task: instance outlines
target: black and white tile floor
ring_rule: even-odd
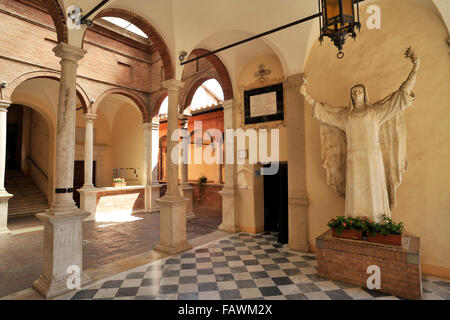
[[[233,299],[270,300],[317,300],[382,299],[397,300],[397,297],[318,277],[316,258],[314,254],[307,254],[291,251],[284,245],[277,243],[275,234],[269,233],[254,235],[238,233],[193,249],[187,252],[151,263],[97,282],[83,289],[58,297],[63,300],[100,299],[128,300],[133,299],[180,300],[229,300]],[[436,278],[428,278],[423,281],[423,299],[450,299],[450,283]]]

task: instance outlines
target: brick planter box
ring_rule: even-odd
[[[126,182],[113,182],[113,187],[115,188],[119,188],[126,187]]]
[[[340,233],[337,233],[336,229],[332,229],[332,236],[335,237],[349,239],[357,240],[361,240],[362,238],[362,231],[345,229]]]
[[[376,236],[372,236],[369,234],[367,239],[369,242],[378,243],[389,245],[401,246],[402,244],[402,236],[400,235],[388,234],[390,235],[384,235],[377,233]]]
[[[386,245],[365,241],[351,240],[333,237],[330,229],[316,239],[318,275],[322,277],[352,284],[367,288],[367,279],[371,276],[367,272],[367,268],[372,265],[380,266],[381,275],[381,288],[379,291],[395,295],[403,298],[412,299],[421,299],[422,289],[420,261],[420,238],[414,237],[402,236],[402,246],[394,246]]]

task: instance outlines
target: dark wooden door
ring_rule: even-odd
[[[76,190],[82,188],[84,184],[84,161],[75,161],[74,166],[74,179],[73,186],[74,190],[73,194],[73,198],[77,206],[80,207],[80,195],[78,191]],[[93,181],[94,187],[96,184],[96,163],[94,160],[93,165]]]
[[[283,243],[288,243],[289,234],[288,233],[288,186],[287,163],[280,163],[278,173],[274,175],[264,175],[264,219],[265,230],[278,232],[278,242]]]
[[[6,170],[21,170],[21,162],[22,140],[22,133],[23,111],[23,107],[15,105],[11,105],[8,111],[7,119],[6,154]]]

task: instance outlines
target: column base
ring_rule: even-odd
[[[307,225],[307,209],[309,202],[305,196],[300,198],[290,198],[288,199],[289,239],[288,246],[293,250],[303,252],[310,252],[310,248],[308,240]]]
[[[11,234],[11,231],[6,227],[1,229],[0,230],[0,236],[3,235],[7,235]]]
[[[96,217],[97,203],[97,189],[98,188],[86,186],[88,187],[83,186],[83,188],[77,190],[80,194],[80,209],[84,211],[88,212],[91,214],[84,220],[87,221],[95,221]]]
[[[85,285],[91,281],[89,277],[82,272],[82,221],[90,215],[90,213],[82,211],[77,208],[73,208],[70,204],[59,204],[58,206],[54,205],[45,213],[36,214],[36,217],[44,223],[44,252],[43,271],[39,278],[34,282],[33,287],[46,298],[51,298],[56,296],[73,290],[73,288],[69,288],[67,280],[72,280],[79,278],[81,285]],[[67,209],[64,214],[60,211],[64,206]],[[73,272],[80,271],[78,275]]]
[[[165,196],[157,201],[160,207],[160,241],[154,248],[154,250],[170,254],[175,254],[183,252],[192,248],[186,237],[186,201],[180,196]]]
[[[188,184],[184,184],[186,185],[180,185],[179,188],[180,192],[185,199],[186,203],[186,212],[187,218],[191,218],[196,216],[195,215],[193,208],[193,192],[195,188]]]
[[[0,235],[7,235],[11,233],[7,227],[8,215],[8,200],[14,196],[5,191],[0,191]]]
[[[68,278],[73,278],[73,274],[68,274],[68,275],[61,277],[57,279],[56,278],[51,281],[47,280],[45,276],[41,275],[39,277],[36,281],[33,282],[33,288],[40,294],[48,299],[53,298],[60,295],[79,288],[68,289],[68,280],[72,283],[71,279]],[[80,289],[81,288],[92,282],[91,278],[84,272],[80,273]]]
[[[152,185],[147,185],[145,189],[145,211],[148,213],[152,213],[159,212],[160,208],[158,202],[156,201],[160,199],[160,188],[163,186],[160,184],[150,184]]]
[[[237,219],[236,204],[236,197],[238,193],[236,189],[231,187],[223,187],[222,191],[217,192],[222,196],[222,222],[220,226],[219,225],[219,230],[229,233],[236,233],[240,231],[238,225]]]
[[[224,225],[223,223],[219,225],[218,230],[221,231],[228,233],[236,233],[240,231],[240,228],[237,226],[231,226]]]
[[[173,247],[159,243],[154,247],[154,250],[172,255],[184,252],[190,249],[192,249],[192,246],[187,240],[183,242],[178,244],[177,246]]]

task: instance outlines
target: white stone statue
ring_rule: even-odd
[[[406,132],[403,111],[414,102],[415,96],[412,90],[414,86],[418,69],[420,64],[420,60],[412,48],[408,48],[404,55],[412,61],[413,67],[407,79],[398,90],[374,104],[370,104],[365,86],[359,83],[350,89],[350,107],[331,107],[324,103],[317,102],[306,93],[307,79],[301,87],[300,91],[313,109],[313,117],[321,122],[322,163],[327,172],[327,182],[336,192],[345,197],[345,216],[367,216],[379,222],[383,213],[390,217],[391,210],[396,206],[396,191],[401,182],[402,175],[406,170],[407,166],[406,149]]]

